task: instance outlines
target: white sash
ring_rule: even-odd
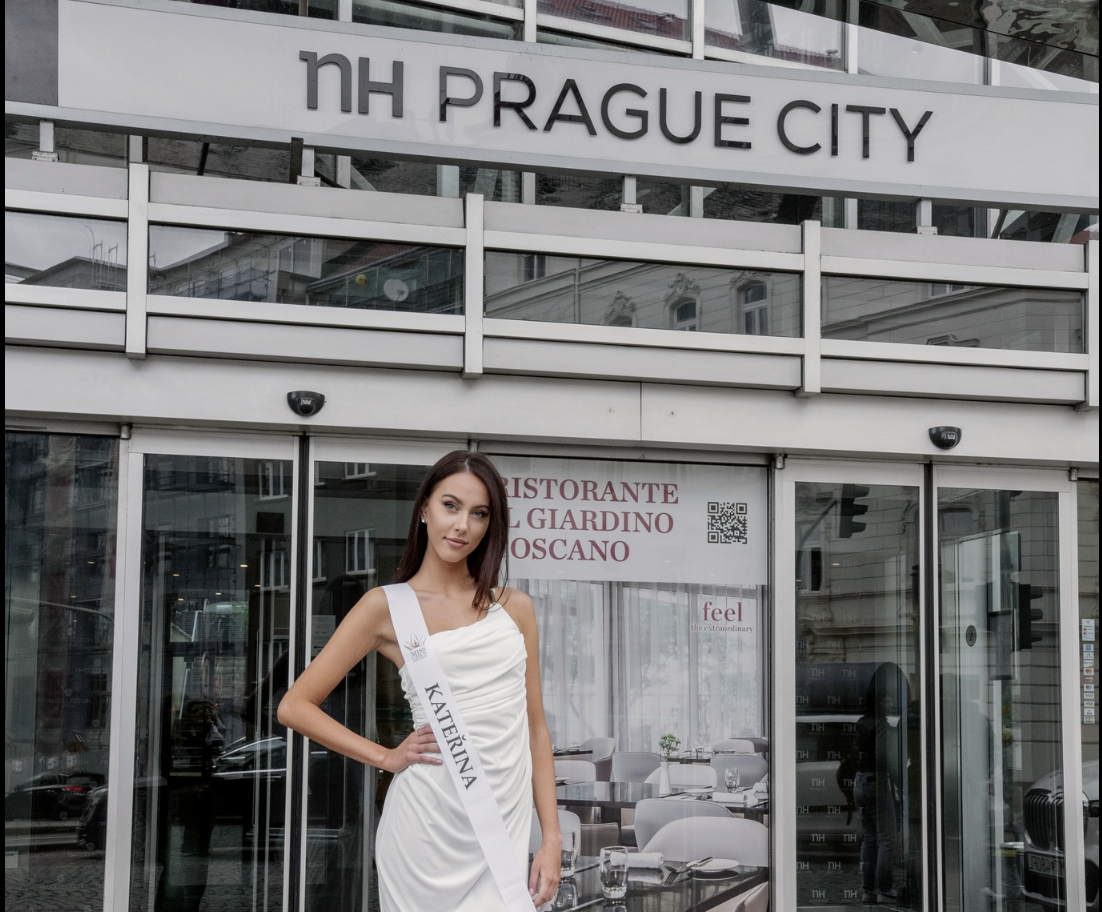
[[[433,651],[421,609],[415,593],[407,583],[384,586],[394,630],[410,676],[435,735],[444,763],[451,775],[498,888],[509,912],[533,912],[535,907],[528,891],[526,873],[516,865],[516,852],[474,746],[468,738],[468,731],[439,663]]]

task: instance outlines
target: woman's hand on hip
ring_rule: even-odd
[[[398,747],[388,750],[380,767],[395,774],[416,763],[440,765],[442,761],[438,744],[430,726],[424,725],[411,733]]]

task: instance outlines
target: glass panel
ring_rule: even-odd
[[[360,158],[352,157],[351,185],[353,189],[384,192],[461,197],[470,192],[480,193],[488,200],[503,202],[520,202],[520,183],[519,172],[502,170],[387,159]]]
[[[802,221],[812,219],[819,220],[829,227],[832,220],[824,215],[823,199],[815,196],[776,193],[754,188],[730,185],[704,188],[704,218],[712,218],[799,225]],[[841,212],[841,202],[839,198],[837,210]]]
[[[255,147],[242,144],[215,143],[175,138],[171,139],[151,136],[146,141],[146,161],[152,170],[197,174],[204,176],[277,182],[287,182],[290,172],[290,153],[288,148]]]
[[[858,277],[824,276],[822,284],[823,338],[995,349],[1075,353],[1083,351],[1083,298],[1078,291],[983,286]]]
[[[982,37],[981,32],[944,18],[934,18],[876,3],[862,3],[859,11],[858,56],[860,72],[875,75],[954,82],[966,84],[983,84],[985,67],[982,54],[975,52]]]
[[[94,130],[77,129],[55,124],[54,146],[59,162],[114,167],[127,167],[126,138],[125,134]],[[39,126],[37,122],[20,122],[6,121],[5,126],[5,156],[30,160],[33,151],[39,149]]]
[[[859,906],[878,901],[897,909],[924,909],[921,862],[925,799],[921,788],[922,712],[919,672],[919,491],[916,487],[821,483],[796,484],[796,560],[797,900],[801,907]]]
[[[902,233],[914,233],[917,223],[916,204],[912,201],[888,201],[865,199],[858,199],[858,228],[864,230],[872,230]]]
[[[781,4],[757,0],[713,0],[705,6],[706,24],[705,38],[707,46],[833,69],[845,69],[841,51],[843,43],[842,5],[832,0],[821,0],[808,4]]]
[[[287,686],[291,614],[291,465],[290,461],[151,455],[144,460],[142,608],[138,680],[131,909],[158,912],[205,908],[274,911],[282,909],[287,749],[286,730],[276,721],[276,707]]]
[[[404,245],[387,242],[261,234],[152,225],[150,229],[150,293],[179,296],[345,308],[458,314],[462,309],[463,277],[463,250],[448,248]]]
[[[1021,912],[1042,912],[1042,898],[1065,900],[1062,851],[1063,795],[1057,793],[1062,763],[1058,616],[1059,592],[1058,500],[1056,493],[942,488],[938,493],[939,519],[940,625],[945,907],[952,912],[989,912],[994,896],[1016,895]],[[1078,815],[1083,811],[1071,800],[1066,809]]]
[[[1098,213],[1086,215],[1040,211],[1005,211],[999,213],[1000,219],[998,238],[1005,239],[1060,243],[1077,243],[1084,244],[1091,237],[1090,228],[1098,224]]]
[[[91,218],[48,215],[23,212],[5,211],[5,282],[10,283],[114,291],[126,291],[127,236],[127,223]]]
[[[338,462],[317,462],[314,471],[314,531],[311,593],[313,610],[312,653],[316,655],[351,608],[369,588],[392,581],[406,537],[409,518],[424,469],[417,467]],[[372,870],[365,867],[365,856],[373,860],[374,834],[381,802],[392,777],[316,745],[312,748],[308,777],[307,822],[306,912],[350,912],[378,908],[377,887]],[[413,724],[396,667],[371,655],[354,668],[323,705],[325,710],[349,728],[391,748],[399,745]]]
[[[300,15],[300,0],[245,0],[241,2],[218,2],[219,7],[225,5],[257,11],[278,14],[295,16]],[[335,19],[337,0],[308,0],[308,15],[312,18]],[[188,3],[195,0],[187,0]]]
[[[1079,481],[1077,488],[1078,542],[1078,565],[1081,674],[1081,722],[1084,796],[1087,802],[1087,814],[1085,836],[1086,875],[1085,896],[1088,908],[1097,908],[1099,904],[1099,734],[1097,667],[1100,638],[1099,598],[1099,480]]]
[[[108,769],[115,573],[118,467],[117,439],[24,433],[5,434],[5,908],[78,912],[103,906],[105,835],[102,828]]]
[[[538,0],[538,14],[560,17],[588,24],[626,30],[666,38],[685,40],[689,38],[689,13],[687,0],[638,0],[630,4],[615,3],[610,0]]]
[[[536,173],[536,203],[542,205],[613,211],[619,211],[623,200],[623,176],[617,175],[578,174],[565,175]],[[643,206],[644,213],[667,215],[688,215],[688,187],[639,177],[636,182],[636,203]]]
[[[938,234],[942,236],[971,237],[984,237],[986,233],[987,210],[961,206],[952,206],[936,204],[932,208],[933,224],[937,229]]]
[[[499,20],[489,16],[391,0],[353,0],[353,22],[438,32],[458,35],[518,40],[522,33],[523,24],[514,20]],[[512,0],[496,0],[511,5],[520,5]]]
[[[1082,92],[1097,94],[1099,90],[1098,81],[1094,80],[1040,70],[1010,62],[1002,62],[999,73],[999,84],[1004,86],[1045,89],[1061,91]]]
[[[799,276],[795,274],[677,265],[655,264],[489,251],[486,255],[486,316],[509,319],[793,337],[799,334]]]
[[[1099,79],[1097,48],[1097,18],[1093,23],[1087,24],[1090,20],[1085,20],[1081,27],[1093,31],[1094,53],[1082,53],[1032,40],[1023,40],[989,32],[988,38],[992,45],[991,55],[997,59],[1048,74],[1093,83],[1096,87]],[[1028,30],[1034,30],[1036,26],[1032,16],[1026,16],[1022,18]],[[1067,85],[1061,81],[1057,85]]]

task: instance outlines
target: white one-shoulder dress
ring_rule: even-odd
[[[376,839],[376,861],[381,912],[495,912],[506,909],[452,779],[444,766],[418,763],[396,774],[387,794]],[[531,763],[525,682],[526,654],[523,636],[508,613],[495,602],[484,617],[470,626],[435,633],[429,638],[471,735],[515,849],[519,867],[526,881],[532,808]],[[400,678],[417,727],[427,724],[427,717],[404,666]]]

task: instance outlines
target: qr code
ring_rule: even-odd
[[[748,540],[748,513],[746,503],[708,502],[707,508],[708,512],[707,539],[708,543],[727,544],[746,544]]]

